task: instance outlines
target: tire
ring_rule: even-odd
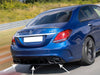
[[[92,38],[91,37],[87,37],[84,42],[83,45],[82,51],[82,55],[81,64],[84,65],[90,65],[94,63],[95,62],[96,52],[95,48],[95,44]]]

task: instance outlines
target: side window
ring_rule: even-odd
[[[93,10],[95,11],[99,18],[100,18],[100,7],[98,6],[92,6]]]
[[[79,12],[79,19],[82,23],[82,21],[86,21],[91,20],[96,18],[96,17],[95,13],[94,13],[92,8],[88,6],[84,6],[86,7],[82,7]]]
[[[86,20],[86,17],[82,11],[83,10],[80,10],[79,15],[79,19],[81,22]]]

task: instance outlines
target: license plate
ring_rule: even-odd
[[[42,42],[43,40],[43,36],[39,36],[35,37],[24,37],[24,42]]]

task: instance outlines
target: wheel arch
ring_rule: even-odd
[[[85,39],[88,37],[92,38],[95,44],[95,38],[94,40],[93,36],[89,35],[88,36],[87,35]]]

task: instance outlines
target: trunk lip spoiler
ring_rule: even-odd
[[[38,36],[48,35],[52,35],[57,33],[45,33],[43,34],[36,34],[24,35],[15,35],[15,37],[27,37]]]

